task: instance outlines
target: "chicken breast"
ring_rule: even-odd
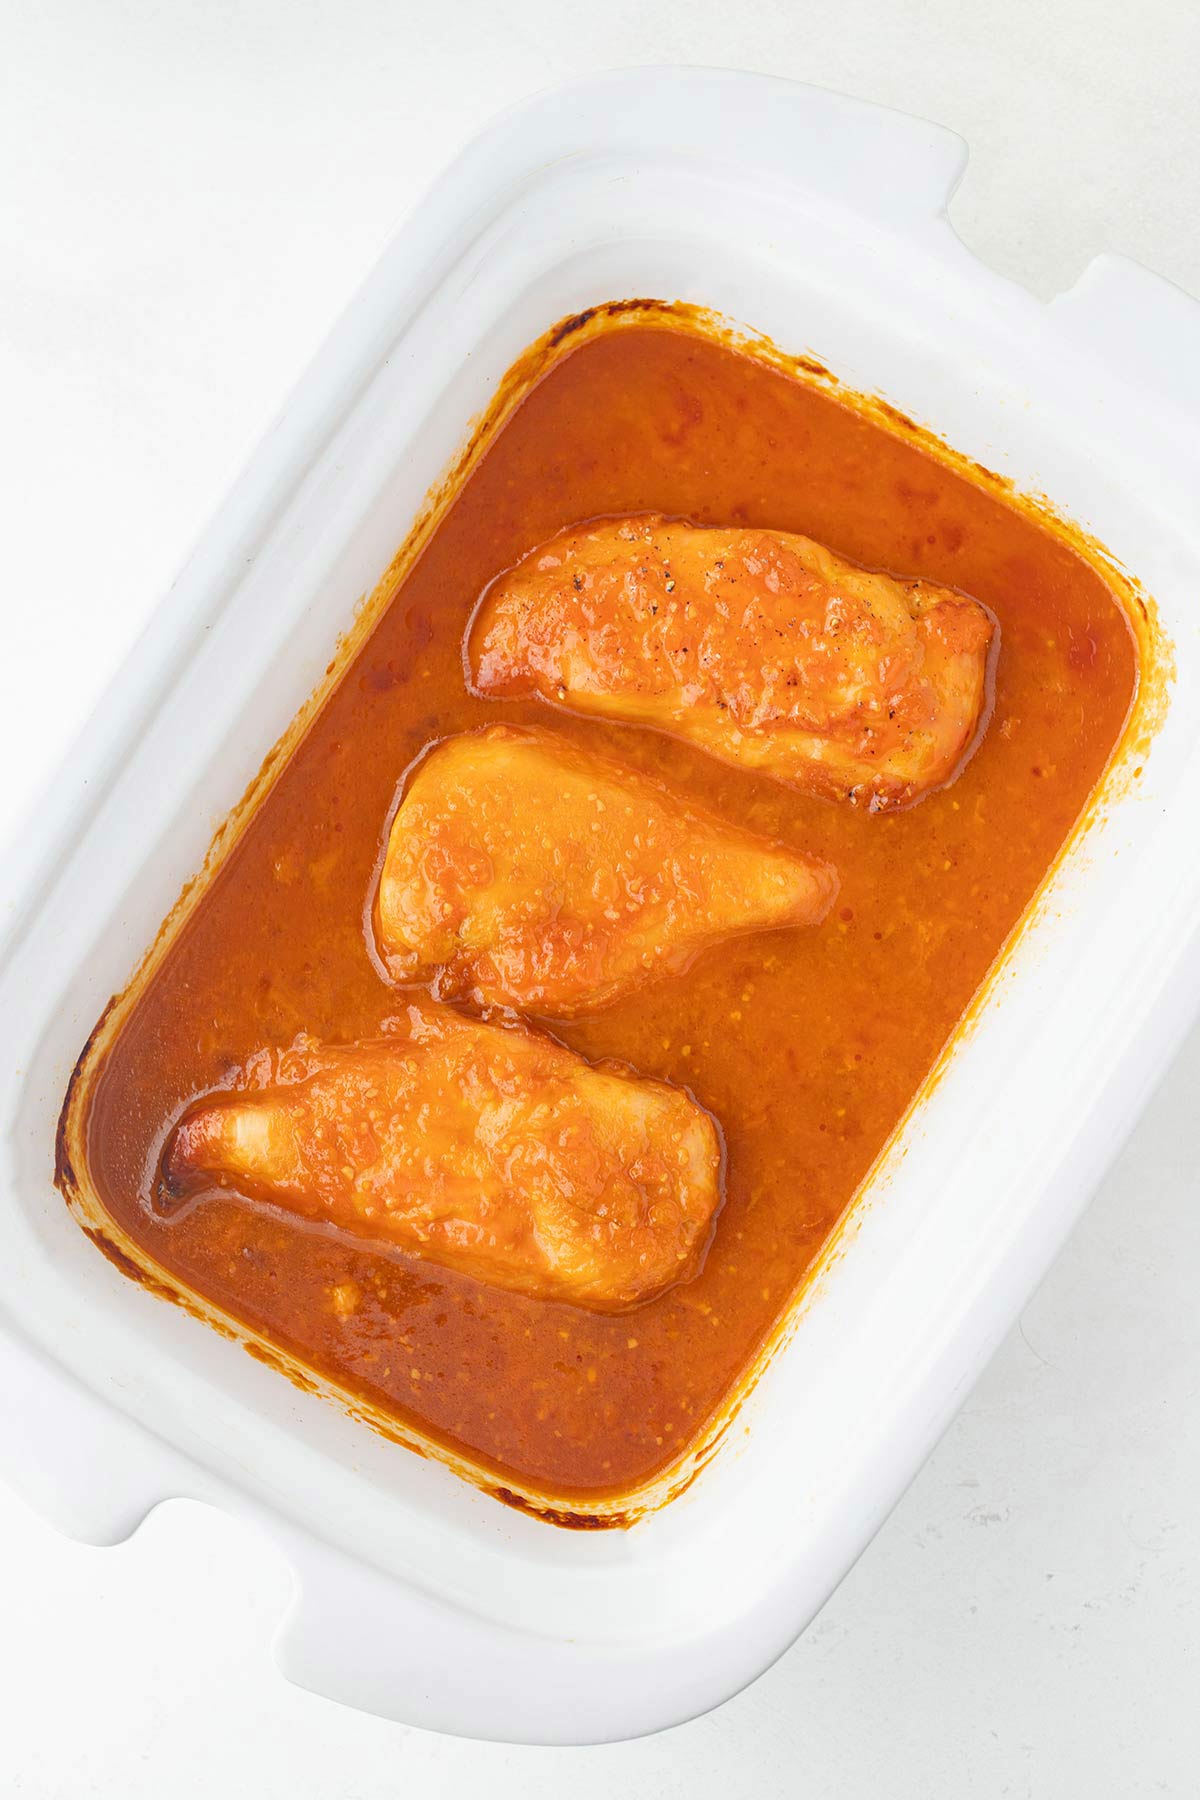
[[[949,588],[866,571],[802,535],[754,528],[703,528],[653,515],[588,523],[563,531],[493,583],[478,608],[466,651],[477,692],[496,697],[534,694],[570,709],[667,729],[720,758],[811,793],[879,809],[911,801],[952,777],[974,740],[984,707],[986,667],[994,622],[981,605]]]
[[[205,1190],[227,1189],[354,1231],[496,1286],[607,1312],[627,1310],[693,1274],[703,1259],[720,1199],[721,1149],[715,1122],[682,1091],[614,1064],[593,1065],[537,1032],[475,1021],[434,1002],[413,1005],[385,1039],[340,1046],[300,1040],[288,1051],[263,1051],[247,1065],[233,1090],[210,1095],[187,1112],[168,1140],[161,1167],[158,1199],[168,1205]]]
[[[417,767],[393,821],[375,904],[375,929],[380,954],[395,980],[435,979],[439,996],[467,995],[477,1004],[499,1004],[551,1016],[567,1016],[598,1008],[656,976],[681,971],[704,946],[749,930],[813,924],[824,916],[836,893],[836,878],[829,866],[717,819],[658,782],[614,760],[581,750],[550,733],[499,726],[445,740]]]

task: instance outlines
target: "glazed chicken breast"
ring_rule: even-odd
[[[374,1041],[338,1046],[301,1039],[289,1051],[264,1051],[248,1063],[235,1087],[196,1103],[171,1132],[160,1168],[159,1201],[166,1206],[204,1190],[227,1189],[372,1238],[496,1286],[611,1313],[631,1308],[693,1274],[703,1259],[720,1199],[721,1151],[715,1123],[685,1092],[611,1064],[593,1065],[539,1033],[475,1021],[433,1002],[411,1006],[392,1034]]]
[[[413,773],[390,830],[374,911],[377,948],[396,980],[434,979],[439,996],[467,995],[473,1001],[564,1017],[601,1007],[652,978],[683,969],[701,949],[729,936],[759,929],[815,924],[826,914],[837,888],[830,866],[713,817],[661,783],[607,757],[584,751],[548,732],[499,726],[444,740]]]
[[[572,526],[536,550],[489,587],[473,621],[466,652],[477,692],[493,697],[533,695],[574,710],[652,726],[680,735],[711,754],[810,793],[879,809],[912,801],[952,777],[975,739],[985,703],[986,666],[994,625],[984,607],[952,589],[864,570],[805,536],[755,528],[703,528],[653,515]]]

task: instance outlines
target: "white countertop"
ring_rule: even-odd
[[[1002,10],[978,0],[777,0],[736,8],[724,0],[612,0],[594,12],[527,0],[420,7],[403,0],[173,0],[0,0],[0,476],[6,561],[0,665],[0,838],[18,827],[250,447],[408,203],[488,113],[550,82],[610,65],[669,61],[721,63],[791,75],[926,114],[962,131],[974,156],[951,216],[977,253],[1045,296],[1063,288],[1097,250],[1122,250],[1200,294],[1200,10],[1171,0],[1013,0]],[[1194,1035],[1053,1273],[893,1517],[801,1643],[753,1688],[713,1716],[641,1744],[580,1751],[525,1751],[444,1740],[346,1711],[286,1686],[270,1663],[270,1636],[288,1600],[289,1573],[273,1551],[221,1515],[182,1501],[160,1509],[128,1545],[104,1552],[67,1543],[0,1487],[0,1791],[45,1800],[183,1800],[219,1792],[270,1800],[499,1796],[707,1800],[707,1796],[1048,1796],[1055,1800],[1194,1794],[1200,1784],[1200,1303],[1200,1033]]]

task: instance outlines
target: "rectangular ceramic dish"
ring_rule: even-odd
[[[940,128],[756,76],[653,70],[605,77],[543,98],[490,128],[406,224],[225,505],[4,871],[7,934],[0,979],[4,1088],[0,1313],[5,1470],[69,1531],[111,1542],[169,1493],[203,1496],[262,1521],[295,1563],[299,1595],[278,1649],[286,1673],[324,1693],[422,1726],[516,1740],[577,1742],[649,1732],[715,1704],[761,1670],[808,1622],[910,1479],[1060,1244],[1195,1011],[1200,979],[1200,859],[1194,853],[1200,748],[1200,534],[1197,527],[1200,312],[1186,297],[1131,265],[1106,258],[1048,308],[977,265],[943,216],[966,151]],[[516,357],[558,317],[633,294],[686,300],[818,358],[852,388],[876,393],[1021,489],[1047,495],[1152,596],[1145,640],[1148,706],[1079,834],[941,1072],[857,1205],[777,1352],[701,1480],[627,1532],[565,1533],[500,1506],[436,1462],[405,1454],[319,1393],[302,1393],[187,1314],[133,1288],[90,1244],[52,1187],[54,1124],[81,1043],[204,858],[212,833],[321,678],[333,648]]]

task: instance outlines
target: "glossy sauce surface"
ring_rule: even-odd
[[[348,1389],[505,1476],[572,1499],[620,1492],[672,1461],[710,1418],[790,1301],[1016,923],[1103,770],[1133,699],[1137,665],[1131,630],[1114,596],[1094,567],[1023,511],[827,393],[687,329],[641,322],[603,332],[556,363],[497,436],[175,942],[108,1055],[88,1118],[88,1163],[99,1195],[124,1230],[185,1283]],[[726,1200],[702,1273],[636,1311],[615,1318],[505,1292],[230,1195],[204,1200],[166,1220],[149,1204],[154,1164],[165,1128],[198,1092],[220,1085],[252,1053],[307,1032],[331,1041],[373,1037],[414,991],[389,988],[365,947],[364,908],[402,772],[433,739],[502,720],[546,726],[678,782],[697,803],[837,866],[842,891],[820,928],[753,935],[705,951],[685,974],[645,988],[591,1018],[553,1023],[553,1034],[588,1057],[616,1056],[646,1074],[686,1085],[721,1122],[727,1147]],[[801,531],[865,565],[955,585],[988,605],[1001,623],[993,716],[980,748],[956,781],[905,812],[876,815],[804,796],[649,730],[574,717],[533,701],[483,702],[463,686],[462,636],[485,584],[539,542],[579,519],[642,512]]]

